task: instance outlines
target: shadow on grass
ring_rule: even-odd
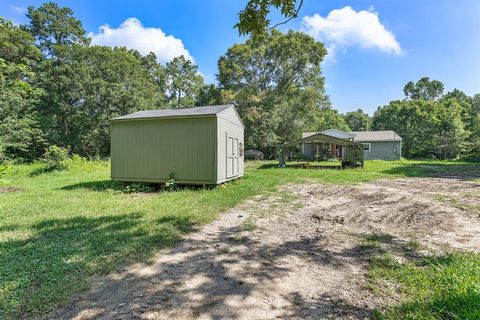
[[[157,183],[130,182],[126,182],[107,180],[100,180],[98,181],[92,181],[75,184],[62,187],[61,190],[73,190],[82,189],[94,191],[105,191],[109,190],[116,191],[124,193],[133,193],[137,192],[150,193],[161,191],[168,192],[172,192],[186,190],[194,191],[214,188],[216,186],[190,185],[181,185],[177,187],[179,188],[169,190],[165,189],[163,184]]]
[[[402,175],[408,177],[431,177],[446,178],[468,180],[480,178],[480,165],[472,164],[425,164],[420,163],[414,164],[399,165],[381,172],[394,175]]]
[[[259,169],[261,170],[266,169],[272,169],[279,168],[279,165],[275,163],[270,163],[266,164],[263,164],[256,169]]]
[[[61,190],[65,190],[70,191],[68,190],[85,189],[95,191],[103,191],[110,190],[124,192],[129,184],[121,182],[109,180],[98,180],[100,181],[95,181],[83,182],[75,184],[62,187]]]
[[[286,168],[291,169],[308,169],[325,170],[329,170],[333,169],[337,170],[342,167],[341,166],[340,164],[326,164],[328,165],[320,164],[317,165],[313,163],[308,167],[303,166],[296,164],[288,164],[287,163]],[[258,167],[257,169],[261,170],[268,169],[272,169],[279,168],[279,167],[278,163],[267,163],[269,164],[264,164]]]
[[[58,172],[63,171],[54,168],[44,167],[46,166],[42,166],[37,168],[36,168],[27,175],[30,177],[35,177],[44,174],[48,174],[54,172]]]
[[[2,298],[0,302],[0,318],[26,318],[44,313],[70,300],[73,295],[89,287],[91,275],[108,272],[116,265],[129,262],[131,258],[143,259],[151,255],[154,251],[171,245],[180,239],[183,233],[192,230],[193,222],[189,219],[173,215],[162,218],[147,227],[143,212],[133,212],[129,214],[98,217],[77,216],[64,219],[52,219],[39,222],[31,227],[32,236],[24,239],[0,242],[0,281],[2,290]],[[9,230],[16,228],[13,224],[2,229]]]

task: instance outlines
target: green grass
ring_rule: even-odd
[[[455,197],[446,195],[438,194],[433,197],[433,199],[444,203],[447,203],[456,208],[467,211],[471,213],[479,215],[480,211],[480,205],[478,204],[471,204],[461,200]],[[464,194],[467,199],[469,198],[478,201],[478,195],[468,194]]]
[[[174,245],[186,232],[194,230],[200,225],[212,221],[221,212],[256,194],[274,192],[279,185],[307,181],[317,181],[331,183],[353,184],[386,177],[427,176],[441,171],[448,172],[471,168],[474,164],[455,162],[422,162],[400,161],[391,162],[375,161],[366,162],[366,169],[328,170],[277,169],[275,162],[247,162],[245,178],[229,183],[223,188],[201,189],[187,189],[173,192],[135,193],[136,188],[125,189],[122,185],[109,180],[109,165],[105,162],[75,161],[69,171],[44,173],[40,164],[12,166],[7,172],[0,188],[0,318],[12,318],[40,316],[68,302],[74,294],[89,288],[91,276],[108,273],[123,264],[146,259],[163,248]],[[7,188],[18,191],[1,192]]]
[[[401,264],[392,259],[391,255],[386,254],[373,260],[370,272],[370,277],[377,280],[382,279],[393,280],[400,285],[400,292],[403,297],[402,302],[393,306],[382,312],[377,311],[374,318],[387,320],[400,319],[424,320],[443,319],[460,319],[471,320],[480,319],[480,255],[472,253],[450,253],[435,257],[425,257],[416,261]]]

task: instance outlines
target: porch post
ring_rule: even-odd
[[[286,156],[287,148],[285,147],[281,147],[279,155],[279,167],[281,168],[285,168],[286,166]]]

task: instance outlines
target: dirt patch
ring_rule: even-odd
[[[69,307],[57,311],[52,316],[58,318],[93,319],[122,319],[126,318],[151,319],[267,319],[284,318],[319,319],[363,319],[371,317],[371,310],[389,304],[394,297],[383,299],[367,289],[366,274],[373,251],[368,243],[379,243],[400,251],[413,240],[419,241],[430,250],[447,247],[480,251],[480,220],[477,215],[437,199],[439,195],[463,197],[479,204],[480,200],[474,196],[479,194],[480,184],[454,179],[417,178],[378,181],[357,186],[343,186],[316,184],[291,185],[283,187],[282,192],[291,194],[290,198],[275,196],[258,196],[227,212],[217,220],[188,237],[174,248],[164,252],[148,263],[136,264],[114,274],[95,280],[93,289],[73,302]],[[256,227],[245,229],[246,222]],[[399,256],[409,257],[399,251]]]
[[[3,187],[0,187],[0,193],[9,193],[14,192],[21,191],[21,189],[17,187],[7,186]]]

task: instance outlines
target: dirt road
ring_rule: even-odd
[[[416,240],[431,251],[447,247],[480,251],[480,184],[457,179],[433,178],[410,178],[378,181],[356,186],[309,184],[283,186],[281,194],[290,193],[295,197],[258,196],[220,216],[218,220],[190,235],[174,248],[160,254],[149,263],[133,265],[118,273],[94,281],[94,289],[79,298],[66,308],[56,312],[53,317],[83,319],[122,319],[126,318],[151,319],[265,319],[286,318],[319,319],[365,319],[370,317],[372,308],[380,308],[390,302],[379,297],[366,288],[366,274],[372,253],[364,244],[364,239],[372,236],[381,241],[393,252],[398,249],[398,259],[402,258],[401,245]]]

